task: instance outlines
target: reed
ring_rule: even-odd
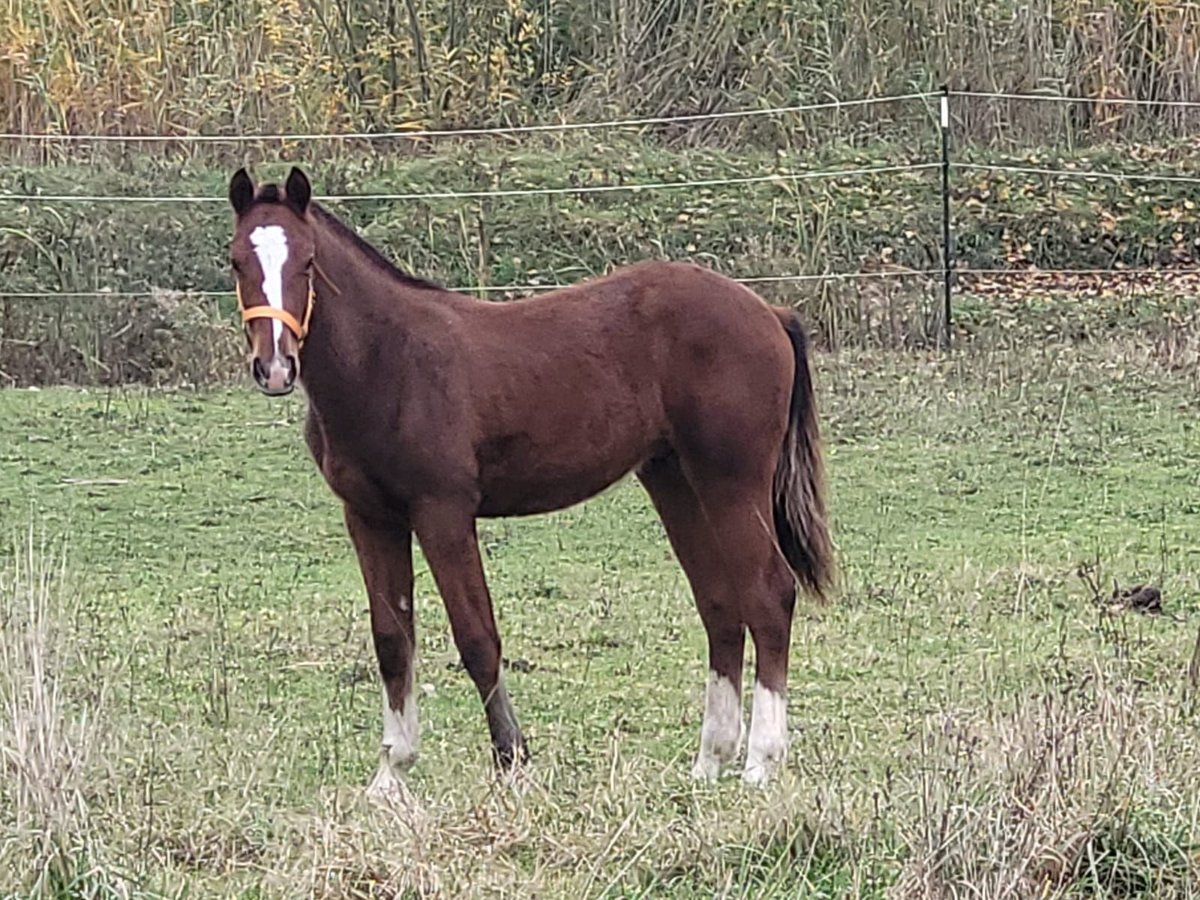
[[[177,0],[169,5],[140,0],[0,0],[0,127],[9,132],[191,133],[427,127],[556,119],[613,113],[662,114],[900,92],[949,84],[979,90],[1067,92],[1097,101],[1118,96],[1165,101],[1200,98],[1200,4],[1134,0],[976,4],[961,0],[915,5],[896,0],[588,0],[579,3],[562,0],[362,0]],[[1153,129],[1183,133],[1195,126],[1196,111],[1081,103],[1071,106],[999,101],[973,103],[959,112],[965,137],[992,142],[1109,140]],[[686,136],[729,143],[781,141],[781,130],[740,121],[687,129]],[[867,111],[820,123],[826,134],[888,127]]]

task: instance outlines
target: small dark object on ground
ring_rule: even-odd
[[[539,668],[538,664],[534,662],[524,658],[513,659],[503,658],[502,663],[505,669],[516,672],[525,673],[533,672]],[[447,663],[447,669],[451,671],[467,671],[461,657],[458,657],[454,660]]]
[[[1162,595],[1160,589],[1152,585],[1137,585],[1127,589],[1122,589],[1114,578],[1111,595],[1106,598],[1102,596],[1096,574],[1096,566],[1085,563],[1079,566],[1077,573],[1092,594],[1092,601],[1095,606],[1104,608],[1112,615],[1129,609],[1144,614],[1163,615]]]
[[[369,682],[374,679],[374,673],[371,668],[362,663],[355,663],[354,665],[342,671],[339,676],[338,681],[341,687],[352,687],[358,684]]]
[[[1114,605],[1139,612],[1151,614],[1159,614],[1163,612],[1161,592],[1158,588],[1150,585],[1139,585],[1114,595]]]

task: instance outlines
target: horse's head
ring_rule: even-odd
[[[275,185],[265,185],[256,195],[254,183],[243,168],[233,175],[229,187],[229,199],[235,213],[234,235],[230,245],[230,258],[236,281],[239,304],[249,345],[251,370],[259,389],[272,396],[290,393],[300,372],[300,351],[307,333],[313,302],[314,230],[307,211],[312,191],[307,177],[297,168],[291,169],[282,195]]]

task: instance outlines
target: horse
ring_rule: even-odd
[[[253,380],[265,395],[280,396],[301,385],[309,403],[303,434],[313,461],[341,505],[365,586],[383,696],[379,768],[366,790],[371,798],[395,798],[418,754],[419,734],[414,678],[413,536],[419,543],[447,612],[455,645],[487,713],[495,772],[512,774],[530,755],[505,684],[500,641],[476,535],[477,519],[543,514],[585,501],[632,472],[648,492],[691,590],[708,641],[708,673],[694,778],[713,779],[735,764],[744,740],[742,673],[747,629],[757,651],[752,710],[742,778],[751,785],[767,784],[785,761],[788,742],[786,688],[791,625],[798,585],[817,602],[825,602],[834,577],[833,551],[827,521],[821,441],[805,328],[794,311],[770,305],[745,286],[699,264],[646,260],[576,284],[502,303],[475,298],[403,272],[318,201],[304,172],[293,166],[285,183],[257,186],[243,167],[227,185],[234,218],[230,254]]]

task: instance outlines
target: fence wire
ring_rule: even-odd
[[[952,90],[946,93],[939,91],[922,91],[882,96],[830,100],[782,106],[659,116],[615,118],[606,120],[450,129],[404,129],[387,131],[327,132],[287,132],[244,134],[164,134],[44,133],[0,132],[0,140],[15,142],[235,144],[261,142],[289,142],[427,140],[468,137],[497,137],[527,134],[598,130],[766,117],[822,111],[840,111],[886,104],[929,100],[940,96],[1018,101],[1120,105],[1166,108],[1200,108],[1200,101],[1166,100],[1120,97],[1096,97],[1028,92]]]
[[[917,171],[938,167],[938,163],[917,163],[803,172],[783,172],[754,176],[641,183],[589,185],[459,191],[380,193],[329,195],[313,195],[317,201],[341,203],[415,201],[512,197],[577,195],[687,189],[831,179],[898,172]],[[228,203],[227,197],[219,196],[155,195],[79,195],[65,194],[47,195],[27,194],[0,194],[0,201],[58,203],[185,203],[189,204]]]
[[[953,277],[1002,277],[1016,279],[1039,277],[1108,277],[1120,282],[1132,277],[1151,277],[1162,280],[1200,275],[1200,267],[1187,266],[1175,267],[1162,266],[1128,267],[1119,265],[1112,268],[971,267],[955,266],[950,270]],[[100,288],[86,291],[0,291],[0,300],[37,301],[70,300],[123,300],[144,299],[173,294],[211,299],[234,298],[235,291],[202,289],[110,290]],[[942,268],[915,269],[897,268],[888,270],[731,276],[733,280],[746,285],[778,283],[852,282],[880,280],[917,279],[939,280],[947,271]],[[445,290],[467,294],[477,293],[490,294],[514,293],[527,294],[550,291],[581,284],[576,282],[456,286]],[[588,278],[603,277],[599,273]]]
[[[956,275],[977,276],[1001,276],[1017,278],[1024,277],[1051,276],[1074,277],[1101,276],[1110,277],[1118,281],[1125,280],[1126,276],[1153,276],[1164,279],[1200,274],[1200,267],[1187,266],[1173,267],[1162,266],[1126,267],[1118,265],[1112,268],[1050,268],[1028,267],[1019,268],[979,267],[956,267],[953,271]]]
[[[950,96],[967,98],[1068,103],[1080,103],[1175,108],[1200,108],[1200,101],[1174,100],[1154,100],[1139,98],[1105,97],[1086,97],[1086,96],[994,91],[963,91],[951,90]]]
[[[1167,173],[1130,173],[1101,170],[1092,170],[1064,167],[1059,168],[1028,166],[1003,163],[985,163],[955,162],[950,165],[952,170],[972,170],[1048,176],[1081,180],[1091,179],[1136,182],[1144,182],[1151,181],[1200,184],[1200,176],[1182,175]]]
[[[107,299],[123,300],[148,298],[173,293],[195,297],[214,298],[233,298],[235,291],[193,290],[189,289],[175,290],[170,289],[134,291],[122,291],[97,289],[88,291],[0,291],[0,300],[14,299],[20,300]],[[738,276],[730,276],[740,284],[835,281],[851,281],[869,279],[885,279],[909,277],[938,276],[942,270],[912,270],[893,271],[804,273]],[[446,288],[446,290],[462,293],[494,293],[515,292],[528,293],[554,290],[571,286],[580,282],[562,283],[495,285],[475,285]],[[603,277],[599,274],[590,277]]]
[[[24,133],[0,133],[0,140],[17,141],[71,142],[184,143],[231,143],[357,140],[435,139],[443,138],[509,136],[522,134],[564,132],[633,127],[638,128],[663,124],[689,123],[859,108],[876,105],[926,99],[937,95],[933,92],[916,92],[896,95],[825,101],[786,106],[716,112],[578,122],[545,123],[528,125],[451,129],[414,129],[380,132],[242,134],[235,135],[161,134],[143,135]]]

